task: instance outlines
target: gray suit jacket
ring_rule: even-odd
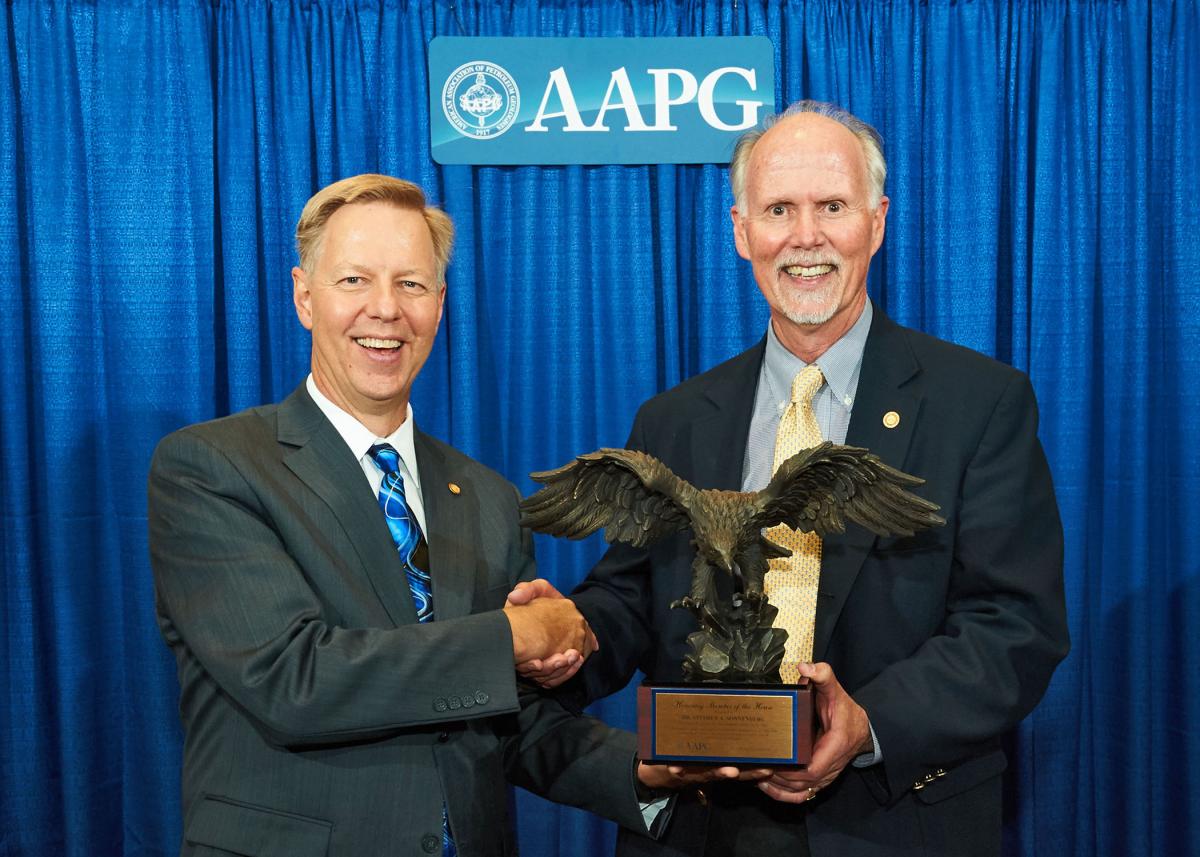
[[[516,685],[509,625],[498,609],[516,580],[534,575],[530,537],[518,527],[517,492],[497,474],[432,438],[416,432],[437,622],[420,626],[383,514],[350,450],[302,387],[283,402],[184,429],[164,439],[154,455],[149,482],[149,531],[160,627],[178,662],[184,730],[182,854],[305,855],[440,855],[443,801],[462,857],[515,853],[507,817],[505,780],[638,828],[642,821],[633,789],[633,737],[564,711],[557,703]]]

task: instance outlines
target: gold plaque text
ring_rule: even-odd
[[[701,694],[660,691],[655,694],[655,753],[664,756],[703,756],[780,759],[793,757],[796,728],[793,718],[793,696],[705,693]]]

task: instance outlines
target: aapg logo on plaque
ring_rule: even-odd
[[[460,134],[470,138],[485,139],[501,135],[516,121],[520,107],[520,94],[513,77],[503,68],[488,61],[472,61],[460,65],[447,79],[442,89],[441,103],[447,119]]]

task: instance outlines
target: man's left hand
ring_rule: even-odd
[[[760,782],[758,787],[775,800],[792,803],[802,803],[813,798],[820,790],[834,781],[854,758],[873,749],[868,717],[865,710],[854,701],[838,682],[829,663],[800,664],[800,674],[810,679],[816,694],[815,703],[820,722],[820,733],[814,746],[811,761],[805,769],[794,771],[778,770],[769,778]]]
[[[728,780],[754,781],[762,780],[772,774],[771,768],[740,768],[736,766],[712,766],[700,764],[651,764],[638,760],[637,776],[640,783],[647,788],[657,790],[676,790],[703,785],[713,781]]]

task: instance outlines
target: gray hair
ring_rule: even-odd
[[[878,208],[883,192],[887,169],[882,149],[882,139],[876,129],[844,109],[830,103],[811,100],[802,100],[792,104],[780,113],[768,116],[756,127],[744,133],[736,143],[730,166],[730,179],[736,206],[745,213],[746,174],[753,149],[765,132],[782,120],[804,113],[812,113],[832,119],[847,128],[860,142],[866,161],[869,185],[869,205],[872,210]]]

